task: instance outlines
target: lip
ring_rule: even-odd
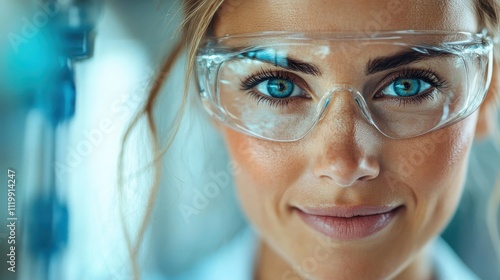
[[[373,235],[389,225],[394,218],[398,213],[402,206],[333,206],[335,207],[319,208],[295,207],[300,218],[311,228],[319,232],[336,240],[342,241],[357,240],[363,239]]]

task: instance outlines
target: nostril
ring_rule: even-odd
[[[339,187],[349,187],[354,185],[358,182],[365,182],[377,178],[380,173],[380,166],[378,161],[374,157],[372,158],[363,155],[357,151],[347,149],[337,150],[333,147],[328,153],[324,153],[317,159],[315,167],[315,174],[320,178],[330,180],[335,185]]]

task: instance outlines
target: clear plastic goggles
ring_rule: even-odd
[[[278,32],[270,32],[208,39],[198,52],[196,69],[202,103],[209,113],[229,127],[258,138],[285,142],[299,140],[312,130],[340,94],[350,94],[360,116],[384,135],[396,139],[415,137],[457,122],[472,114],[480,105],[485,96],[491,78],[493,50],[493,40],[485,34],[475,34],[460,32],[428,31],[396,31],[373,34],[357,33],[333,33],[309,34]]]

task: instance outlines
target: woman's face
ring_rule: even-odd
[[[258,273],[262,279],[298,279],[296,275],[321,279],[361,279],[384,279],[398,276],[405,279],[429,276],[429,266],[425,261],[425,245],[445,227],[455,210],[461,194],[468,156],[477,120],[477,113],[454,125],[413,139],[393,140],[385,137],[364,121],[350,95],[339,93],[330,103],[326,114],[310,133],[299,141],[288,143],[260,140],[221,126],[221,130],[233,160],[239,168],[235,175],[239,198],[244,212],[263,240]],[[426,0],[415,1],[391,0],[362,1],[300,0],[228,0],[220,9],[214,24],[216,36],[274,30],[309,32],[328,31],[438,30],[478,32],[477,21],[473,1],[453,0],[442,1]],[[350,76],[352,65],[344,65],[346,74],[342,76],[342,83],[356,83],[356,75]],[[355,66],[358,57],[352,57]],[[369,53],[359,57],[370,57]]]

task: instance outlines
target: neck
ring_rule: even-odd
[[[306,279],[295,270],[279,255],[270,247],[266,243],[261,240],[260,242],[256,265],[254,280],[272,280],[279,279],[300,280],[304,280]],[[434,279],[432,265],[429,257],[428,250],[424,249],[399,273],[391,280],[430,280]],[[319,279],[307,279],[310,280],[321,280]]]

